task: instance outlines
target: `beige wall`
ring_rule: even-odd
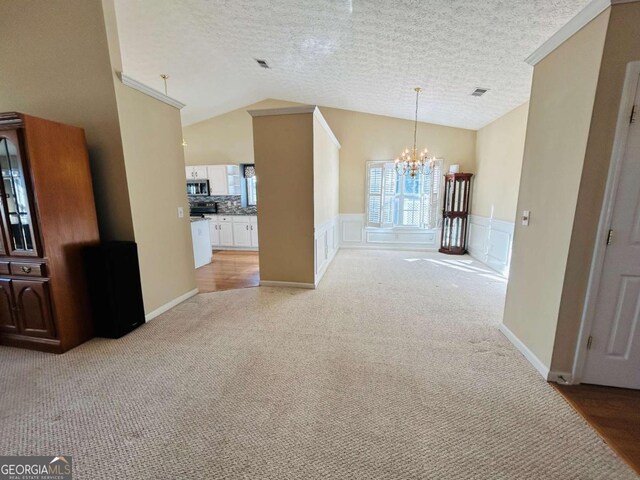
[[[319,108],[342,147],[340,151],[340,213],[364,213],[365,162],[369,160],[393,160],[401,150],[411,145],[413,141],[413,121],[324,107]],[[237,163],[251,161],[252,135],[250,117],[245,110],[292,106],[300,104],[275,100],[266,100],[184,128],[184,137],[188,144],[185,152],[187,165]],[[427,146],[434,155],[445,159],[445,167],[453,163],[461,164],[461,171],[474,171],[476,131],[423,123],[419,123],[418,134],[419,147]]]
[[[476,143],[476,161],[475,174],[472,189],[472,209],[474,214],[482,216],[511,222],[515,220],[521,169],[524,151],[524,147],[529,104],[527,102],[477,131]]]
[[[0,56],[3,66],[0,81],[0,111],[17,111],[84,128],[88,145],[100,230],[102,239],[132,240],[134,236],[113,80],[102,4],[101,0],[0,0],[0,32],[3,40],[0,44]]]
[[[184,181],[184,157],[180,111],[173,107],[122,84],[115,73],[123,70],[114,4],[112,0],[103,0],[104,13],[119,117],[127,181],[135,239],[138,249],[145,313],[148,314],[179,297],[196,289],[193,251],[187,199]],[[184,217],[178,218],[177,207],[183,207]]]
[[[254,158],[253,133],[252,119],[246,110],[277,108],[292,106],[300,106],[301,104],[276,100],[265,100],[183,128],[183,136],[188,145],[185,149],[185,161],[187,165],[218,165],[248,163],[252,163]]]
[[[253,132],[256,174],[259,179],[258,198],[258,217],[260,250],[259,263],[261,281],[276,281],[311,284],[315,283],[314,262],[314,217],[313,162],[314,148],[313,113],[262,116],[253,118]]]
[[[531,210],[530,226],[525,227],[516,222],[510,276],[505,305],[504,323],[547,367],[551,366],[552,354],[573,223],[595,96],[609,14],[608,9],[536,65],[534,71],[517,211]]]
[[[177,109],[123,85],[118,85],[117,90],[118,104],[135,238],[138,246],[145,310],[147,314],[180,296],[196,288],[191,233],[188,211],[188,204],[184,183],[184,162],[180,113]],[[184,218],[178,218],[177,207],[184,208]]]
[[[138,245],[146,313],[195,288],[192,251],[188,219],[177,220],[177,206],[187,207],[184,185],[184,161],[181,147],[180,111],[122,85],[115,75],[121,64],[113,0],[74,0],[24,1],[0,0],[0,29],[4,41],[0,43],[0,57],[5,65],[0,82],[0,111],[18,111],[84,128],[87,139],[102,240],[135,240]]]
[[[330,108],[321,107],[322,112],[332,130],[341,144],[340,159],[340,213],[365,213],[365,187],[366,181],[365,170],[366,162],[370,160],[393,160],[404,148],[413,146],[413,121]],[[476,131],[423,123],[418,123],[418,148],[429,148],[430,153],[445,160],[445,169],[451,164],[460,164],[462,172],[474,171]]]
[[[332,136],[326,130],[321,121],[314,115],[313,119],[314,173],[314,224],[318,226],[335,218],[339,212],[339,148],[334,141]]]
[[[552,370],[571,371],[584,303],[590,266],[612,151],[627,63],[640,60],[640,3],[614,5],[611,10],[591,125],[580,183],[580,188],[571,237],[570,249],[563,289],[553,355]]]

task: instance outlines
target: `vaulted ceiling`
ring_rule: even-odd
[[[274,98],[404,118],[414,118],[414,86],[422,86],[425,90],[421,97],[419,117],[422,121],[473,129],[484,126],[527,100],[531,84],[532,68],[523,60],[585,6],[590,0],[142,0],[117,0],[116,7],[124,70],[127,75],[159,90],[164,90],[161,74],[168,74],[168,94],[187,104],[182,113],[185,126],[267,98]],[[477,86],[490,89],[483,97],[470,96]],[[265,59],[270,69],[260,68],[255,59]]]

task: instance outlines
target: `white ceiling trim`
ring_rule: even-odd
[[[534,66],[576,33],[612,5],[636,2],[640,0],[594,0],[561,28],[527,58],[525,60],[528,64]]]
[[[248,110],[247,112],[253,117],[269,116],[280,115],[301,114],[308,113],[313,113],[317,107],[316,105],[304,105],[306,106],[294,107],[271,108],[267,109],[258,109]]]
[[[130,87],[180,110],[186,106],[185,104],[154,89],[126,75],[122,72],[118,72],[118,76],[123,84]]]
[[[340,149],[341,145],[335,136],[319,109],[317,105],[304,105],[306,106],[274,108],[266,109],[256,109],[246,111],[253,117],[271,116],[280,115],[305,114],[313,114],[327,133],[334,144]]]
[[[335,136],[318,107],[316,107],[313,113],[315,118],[319,121],[321,125],[329,136],[332,141],[337,147],[339,149],[341,149],[341,145]]]

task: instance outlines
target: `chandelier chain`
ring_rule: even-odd
[[[417,132],[418,112],[418,106],[420,89],[416,87],[416,105],[415,112],[414,133],[414,146],[413,144],[414,151],[416,151],[417,145]]]

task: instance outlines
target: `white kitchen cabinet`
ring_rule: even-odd
[[[258,233],[257,216],[250,216],[250,225],[251,247],[258,247]]]
[[[210,195],[228,195],[228,189],[227,170],[225,165],[206,165],[208,180],[209,178]]]
[[[241,187],[240,170],[238,165],[226,165],[227,189],[228,195],[241,195]]]
[[[218,216],[207,216],[205,217],[209,222],[210,238],[212,247],[216,247],[220,246],[220,233],[218,223]]]
[[[235,246],[234,240],[233,223],[223,223],[219,223],[220,242],[220,246],[231,246],[231,247]]]
[[[206,179],[208,175],[207,168],[206,166],[188,166],[185,168],[186,172],[186,176],[187,180],[202,179]]]
[[[238,165],[206,165],[207,172],[206,174],[209,181],[211,195],[241,195],[240,188],[240,173]]]
[[[258,239],[257,216],[237,215],[209,215],[205,217],[209,222],[209,227],[211,247],[217,249],[224,249],[225,247],[229,249],[253,249],[258,247]]]
[[[234,245],[236,247],[251,247],[251,234],[250,225],[248,221],[244,222],[234,221],[233,225]]]

